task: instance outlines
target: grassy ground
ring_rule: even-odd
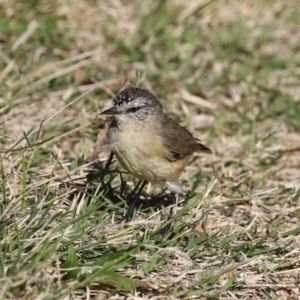
[[[0,2],[0,144],[1,148],[0,159],[0,299],[285,299],[300,299],[300,226],[299,222],[300,204],[300,94],[299,7],[297,1],[236,1],[129,1],[63,1],[9,1]],[[107,153],[97,153],[104,133],[91,123],[119,90],[128,85],[136,85],[151,90],[162,102],[166,112],[192,132],[213,150],[213,155],[196,156],[182,175],[180,183],[186,192],[179,200],[172,233],[164,238],[154,234],[167,219],[168,192],[159,186],[148,186],[142,195],[132,223],[126,225],[121,222],[129,197],[137,182],[121,170],[117,163],[106,164]]]

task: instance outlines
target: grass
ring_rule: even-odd
[[[0,146],[0,299],[285,299],[299,299],[299,237],[300,127],[299,94],[299,6],[292,2],[276,1],[191,1],[184,3],[177,1],[133,1],[131,5],[121,1],[88,1],[72,2],[58,0],[54,1],[8,1],[1,3],[0,34]],[[173,222],[173,231],[166,237],[155,235],[167,221],[169,192],[160,186],[148,186],[143,192],[132,222],[126,225],[121,220],[137,181],[122,170],[116,161],[107,164],[108,153],[98,152],[104,132],[92,123],[117,92],[129,85],[141,86],[153,92],[162,102],[167,113],[187,128],[213,150],[213,155],[196,155],[182,175],[180,181],[185,193],[179,200]]]

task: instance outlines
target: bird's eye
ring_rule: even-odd
[[[129,109],[128,108],[127,113],[134,113],[138,111],[141,107],[134,107]]]

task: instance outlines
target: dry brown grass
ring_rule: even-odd
[[[214,1],[206,5],[207,1],[148,1],[86,1],[70,2],[57,0],[32,2],[9,1],[0,3],[3,30],[0,36],[1,96],[0,101],[1,191],[0,299],[197,299],[210,297],[224,299],[300,299],[300,253],[299,198],[300,176],[299,31],[299,6],[297,1]],[[186,169],[181,178],[184,191],[192,191],[179,201],[173,234],[166,239],[159,239],[151,233],[164,222],[166,212],[158,204],[156,193],[166,200],[167,194],[158,187],[148,187],[149,195],[143,195],[144,204],[127,228],[120,221],[126,200],[135,183],[131,177],[123,176],[128,188],[122,188],[118,171],[112,171],[106,178],[115,177],[113,181],[87,180],[87,173],[104,166],[107,153],[100,153],[101,165],[90,161],[102,136],[91,124],[98,114],[119,90],[132,83],[150,90],[162,100],[166,112],[184,125],[213,150],[213,155],[196,157]],[[116,273],[128,276],[141,285],[135,289],[127,289],[118,277],[114,283],[101,277],[79,280],[76,276],[64,281],[62,264],[67,258],[67,248],[75,249],[81,273],[90,274],[96,269],[106,268],[104,264],[92,265],[100,257],[116,253],[125,260],[116,262]]]

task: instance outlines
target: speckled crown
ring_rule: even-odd
[[[149,103],[149,105],[156,106],[162,106],[158,99],[149,92],[146,90],[138,88],[129,88],[122,91],[114,98],[113,103],[114,106],[122,106],[127,104],[132,101],[133,101],[138,98],[142,98],[146,99]]]

